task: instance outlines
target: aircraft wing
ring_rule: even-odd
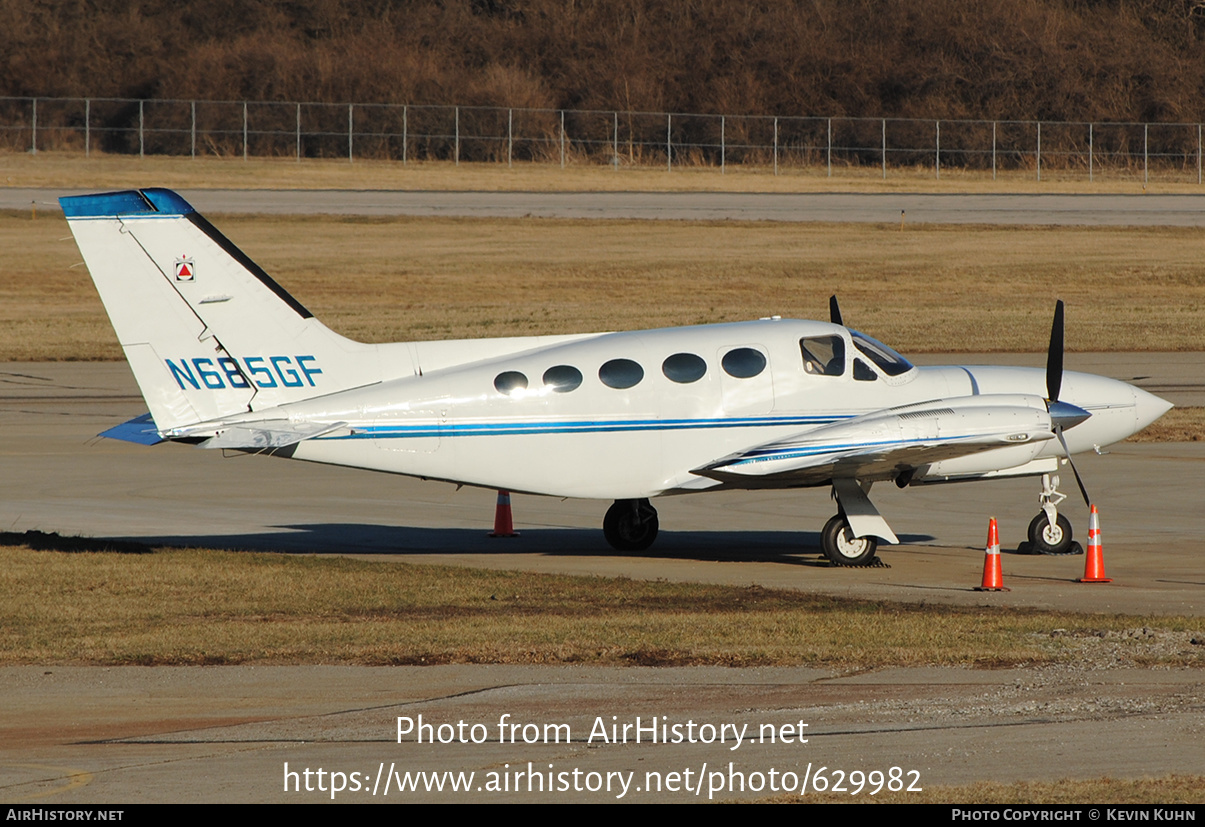
[[[980,395],[924,402],[869,413],[746,449],[694,470],[694,474],[747,487],[765,487],[821,485],[838,478],[869,481],[895,478],[904,473],[920,471],[936,463],[987,452],[999,452],[984,460],[994,468],[1011,468],[1032,461],[1054,434],[1044,399],[1023,395]]]

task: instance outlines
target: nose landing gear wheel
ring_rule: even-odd
[[[618,500],[607,510],[603,523],[604,536],[609,544],[618,551],[643,551],[650,547],[656,539],[659,528],[657,513],[646,498],[638,500]]]
[[[848,524],[843,516],[839,514],[831,518],[824,526],[821,536],[822,548],[826,557],[835,565],[848,566],[870,566],[875,558],[877,547],[877,540],[872,537],[855,538]]]
[[[1047,555],[1065,555],[1073,553],[1072,525],[1066,517],[1059,513],[1056,519],[1056,524],[1052,527],[1045,512],[1040,512],[1031,522],[1028,529],[1028,536],[1034,552]]]

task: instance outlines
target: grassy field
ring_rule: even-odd
[[[628,329],[741,320],[777,314],[789,317],[827,318],[827,296],[838,293],[848,323],[907,352],[1038,351],[1045,349],[1054,299],[1067,300],[1069,351],[1199,350],[1205,330],[1205,268],[1200,257],[1202,230],[1168,228],[1054,228],[842,225],[712,222],[581,221],[576,220],[224,216],[215,223],[325,323],[356,340],[387,341]],[[118,346],[62,216],[9,212],[0,221],[0,360],[120,359]]]
[[[671,171],[662,166],[625,166],[617,168],[586,163],[514,164],[423,162],[412,163],[280,158],[203,157],[194,159],[159,156],[142,157],[60,152],[24,153],[0,152],[0,185],[12,187],[65,187],[86,189],[161,186],[177,188],[519,190],[606,191],[860,192],[1157,193],[1203,193],[1205,189],[1180,170],[1158,172],[1144,185],[1141,169],[1107,175],[1100,172],[1090,183],[1084,171],[1064,172],[1045,170],[1041,182],[1034,171],[1001,171],[994,180],[990,171],[943,170],[939,179],[931,166],[889,169],[885,179],[879,166],[833,168],[831,177],[826,166],[781,169],[776,176],[772,167],[731,165],[723,172],[714,166],[676,165]]]
[[[1024,610],[917,606],[762,589],[548,575],[211,550],[150,550],[129,544],[112,553],[50,550],[104,548],[103,543],[0,534],[0,664],[127,664],[336,663],[346,664],[553,663],[740,666],[804,664],[857,668],[930,664],[991,666],[1086,661],[1102,646],[1110,647],[1109,660],[1139,665],[1205,665],[1205,653],[1188,641],[1202,626],[1195,618],[1101,616]],[[1156,635],[1126,636],[1127,630],[1146,627]]]

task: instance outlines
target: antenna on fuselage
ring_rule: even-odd
[[[841,313],[836,295],[834,294],[829,298],[830,320],[833,324],[844,326]]]

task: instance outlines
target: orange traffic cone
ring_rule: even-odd
[[[989,524],[982,583],[980,587],[976,587],[976,591],[1009,591],[1003,586],[1002,577],[1002,570],[996,518],[992,517]]]
[[[496,508],[494,531],[487,536],[495,538],[499,537],[506,538],[520,536],[513,528],[510,493],[499,489]]]
[[[1090,513],[1088,547],[1085,564],[1085,575],[1076,582],[1089,583],[1105,583],[1113,581],[1105,576],[1098,512],[1095,505],[1090,505]]]

